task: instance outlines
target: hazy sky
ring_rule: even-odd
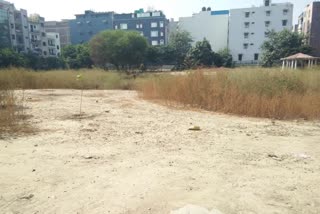
[[[258,6],[262,5],[263,0],[6,0],[15,4],[16,8],[20,8],[27,9],[29,14],[33,13],[37,13],[44,17],[48,21],[74,18],[74,14],[80,14],[89,9],[99,12],[108,11],[113,11],[120,13],[132,12],[137,9],[142,8],[146,9],[150,7],[155,9],[164,11],[167,17],[170,18],[178,19],[178,17],[190,16],[194,13],[199,12],[203,6],[211,7],[214,10],[221,10],[226,9],[250,7],[253,5]],[[300,14],[305,6],[313,0],[272,0],[273,3],[288,2],[288,1],[294,4],[294,23],[296,23],[298,15]]]

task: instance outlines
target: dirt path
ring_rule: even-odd
[[[31,123],[40,130],[34,135],[0,139],[0,213],[114,213],[118,214],[145,213],[164,214],[187,204],[193,204],[209,208],[215,208],[225,214],[265,214],[316,214],[320,213],[320,122],[284,122],[231,116],[201,112],[174,110],[139,99],[134,91],[85,91],[83,101],[84,120],[76,120],[74,114],[79,113],[79,90],[34,90],[26,92],[28,113],[32,115]],[[199,125],[202,130],[197,132],[187,130],[192,125]]]

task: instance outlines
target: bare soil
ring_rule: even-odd
[[[268,119],[247,118],[214,113],[174,109],[141,100],[134,91],[84,91],[83,104],[83,113],[79,116],[80,90],[31,90],[26,92],[26,113],[33,116],[29,119],[31,125],[38,130],[35,134],[18,136],[10,135],[0,137],[0,213],[114,213],[118,214],[145,213],[165,214],[191,203],[209,209],[215,209],[227,214],[320,214],[320,122],[292,121],[272,121]],[[200,126],[200,131],[188,130],[194,126]]]

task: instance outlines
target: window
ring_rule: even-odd
[[[268,38],[269,36],[269,32],[265,32],[265,37]]]
[[[136,28],[139,29],[140,27],[140,25],[138,24],[136,24]]]
[[[245,17],[248,18],[249,18],[250,14],[250,12],[245,12]]]
[[[256,53],[254,55],[254,59],[256,62],[259,58],[259,55],[260,54]]]
[[[270,21],[265,21],[265,27],[269,27],[270,25]]]
[[[42,33],[42,37],[45,37],[46,35],[43,31]]]
[[[14,34],[13,33],[11,37],[13,41],[14,40],[16,39],[16,38]]]
[[[249,38],[249,33],[247,32],[245,33],[244,34],[244,38],[247,39]]]
[[[164,40],[162,38],[160,41],[160,45],[164,45]]]
[[[249,22],[245,22],[244,25],[245,23],[245,28],[249,28],[250,24]]]
[[[283,11],[283,15],[287,15],[288,13],[288,9],[284,9]]]
[[[115,29],[118,29],[118,25],[115,25]]]
[[[160,28],[163,28],[164,26],[164,22],[162,21],[160,21]]]
[[[43,42],[43,46],[46,46],[46,42]]]
[[[243,57],[243,54],[238,54],[238,61],[242,61]]]
[[[151,24],[151,28],[155,28],[159,26],[158,25],[157,22],[152,22]]]
[[[282,26],[287,26],[288,20],[282,20]]]
[[[14,28],[14,24],[11,23],[10,25],[12,30]]]
[[[160,36],[163,37],[164,36],[164,32],[160,32]]]
[[[56,35],[56,38],[58,38],[58,35]]]
[[[266,16],[270,16],[271,15],[271,11],[266,11]]]
[[[44,23],[39,24],[42,26],[40,27],[44,27]]]
[[[120,25],[120,29],[124,30],[128,29],[128,27],[127,23],[121,23]]]
[[[248,43],[244,43],[243,46],[244,49],[248,49]]]
[[[151,31],[151,37],[158,37],[158,31]]]
[[[57,50],[61,49],[60,48],[58,44],[57,46]]]
[[[154,46],[158,45],[158,41],[156,40],[152,40],[152,46]]]
[[[142,29],[143,28],[143,24],[140,24],[140,29]]]
[[[253,24],[255,24],[255,22],[250,23]]]
[[[46,57],[47,53],[45,50],[43,53]]]

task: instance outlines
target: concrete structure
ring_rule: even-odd
[[[70,31],[69,20],[64,20],[60,21],[46,21],[44,24],[46,33],[58,33],[60,37],[61,48],[62,47],[63,49],[63,47],[71,44],[71,38]]]
[[[59,33],[49,32],[46,33],[47,41],[47,48],[48,56],[51,57],[56,57],[60,56],[61,50],[60,37]]]
[[[81,44],[89,41],[92,37],[100,32],[105,30],[109,30],[113,29],[113,12],[104,12],[98,13],[88,10],[83,14],[78,14],[76,15],[76,19],[72,20],[69,21],[70,26],[71,42],[73,44]]]
[[[179,23],[178,21],[174,21],[174,19],[171,19],[168,24],[168,42],[170,39],[171,35],[177,32],[179,28]]]
[[[312,57],[312,56],[301,53],[300,53],[284,58],[281,59],[282,63],[282,70],[286,69],[284,68],[297,69],[297,67],[303,68],[307,65],[309,67],[311,67],[318,64],[319,57]]]
[[[6,1],[0,0],[0,30],[1,28],[0,35],[1,39],[0,43],[2,47],[10,47],[19,52],[28,52],[30,49],[29,35],[28,24],[27,11],[22,9],[21,10],[17,10],[14,5]]]
[[[264,0],[263,5],[259,7],[255,7],[239,9],[234,9],[230,10],[229,31],[229,48],[233,57],[233,59],[236,63],[245,64],[258,64],[261,58],[261,46],[268,36],[268,32],[272,30],[278,32],[285,29],[292,30],[293,4],[289,3],[284,3],[272,4],[270,0]]]
[[[11,36],[9,26],[9,15],[11,4],[8,2],[1,0],[0,1],[0,48],[8,48],[12,47],[11,42]]]
[[[167,43],[168,30],[168,21],[165,16],[161,11],[151,11],[145,12],[141,9],[133,13],[121,14],[117,14],[113,12],[108,12],[98,13],[91,11],[87,11],[83,14],[76,15],[76,19],[69,21],[70,25],[71,39],[71,44],[79,44],[87,42],[95,35],[100,32],[106,30],[131,30],[140,32],[144,37],[146,37],[150,44],[155,45],[161,45]]]
[[[309,4],[308,4],[305,9],[303,13],[299,16],[298,24],[298,28],[297,31],[303,34],[307,37],[307,42],[313,49],[313,55],[320,57],[320,2],[313,2]]]
[[[156,46],[157,45],[163,45],[167,44],[168,38],[168,21],[162,11],[149,11],[145,12],[141,9],[133,13],[125,14],[114,14],[114,29],[129,30],[137,31],[148,40],[149,44]]]
[[[30,36],[31,48],[32,52],[33,52],[41,56],[46,57],[48,56],[47,39],[45,30],[44,25],[45,19],[37,14],[33,14],[29,16],[29,28]]]
[[[205,38],[210,42],[213,51],[218,51],[228,47],[228,32],[229,12],[228,10],[218,11],[213,11],[209,8],[203,8],[202,11],[190,17],[184,17],[179,19],[179,30],[183,30],[188,31],[191,35],[194,42],[201,41]]]

